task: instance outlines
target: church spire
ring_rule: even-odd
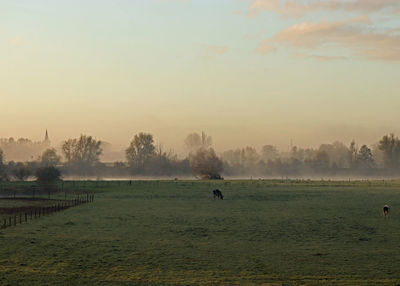
[[[45,136],[44,142],[45,140],[45,142],[49,142],[48,130],[46,128]]]

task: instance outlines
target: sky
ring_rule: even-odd
[[[214,145],[218,151],[247,146],[260,147],[267,144],[277,145],[282,151],[292,143],[301,147],[313,147],[338,140],[348,143],[353,139],[362,144],[374,144],[385,134],[393,132],[400,135],[398,110],[400,106],[400,0],[130,0],[0,0],[0,137],[25,137],[41,141],[47,128],[53,143],[87,134],[121,147],[127,146],[137,132],[153,133],[156,141],[181,153],[186,134],[204,131],[213,137]]]

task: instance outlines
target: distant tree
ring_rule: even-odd
[[[4,154],[2,149],[0,147],[0,181],[8,181],[8,175],[7,175],[5,166],[4,161]]]
[[[25,164],[21,163],[17,163],[12,170],[12,174],[17,180],[24,181],[31,175],[31,171],[29,167]]]
[[[69,139],[63,143],[62,147],[62,151],[64,155],[68,165],[72,166],[76,166],[85,168],[92,167],[100,161],[100,157],[102,153],[101,141],[95,139],[91,136],[82,135],[77,139]]]
[[[51,182],[56,182],[61,180],[61,172],[56,168],[52,166],[48,167],[42,167],[37,169],[36,172],[35,176],[36,176],[38,182],[42,182],[46,183]]]
[[[196,151],[201,148],[208,148],[212,146],[212,137],[205,134],[205,132],[200,133],[202,134],[195,133],[189,134],[184,141],[186,147],[189,151],[190,152]]]
[[[348,154],[349,167],[351,168],[355,168],[357,163],[357,161],[358,149],[354,140],[350,143]]]
[[[4,153],[2,149],[0,147],[0,168],[4,166]]]
[[[145,168],[145,165],[149,164],[156,153],[155,150],[153,135],[146,133],[140,133],[135,135],[133,140],[131,141],[130,145],[126,150],[126,158],[128,163],[130,167],[139,172],[143,172]]]
[[[212,148],[204,149],[206,148],[201,148],[195,153],[190,155],[190,165],[192,169],[193,174],[200,177],[204,179],[222,179],[221,174],[223,170],[223,163],[221,159],[219,159],[215,152]]]
[[[24,138],[20,138],[16,140],[13,138],[0,138],[0,147],[7,155],[8,160],[13,160],[21,162],[30,160],[40,155],[47,147],[48,142],[42,141],[38,142],[34,142],[28,139]]]
[[[60,156],[58,156],[56,150],[53,148],[52,148],[44,151],[40,159],[41,165],[44,166],[48,167],[53,166],[57,166],[60,162]]]
[[[400,163],[400,142],[399,138],[394,136],[394,134],[389,134],[391,135],[386,135],[380,140],[378,148],[383,152],[383,158],[384,166],[385,168],[394,169],[399,167]]]
[[[330,166],[330,162],[328,154],[324,151],[318,151],[314,159],[313,160],[313,167],[318,171],[326,171]]]
[[[349,149],[346,145],[341,142],[335,141],[337,142],[335,142],[331,144],[321,144],[318,150],[319,151],[324,151],[328,154],[330,161],[331,164],[335,163],[335,165],[339,168],[347,168],[351,166],[354,162],[356,154],[350,155],[349,150]],[[352,145],[354,148],[354,152],[356,148],[354,142]]]
[[[58,169],[53,166],[49,166],[51,167],[42,167],[37,169],[36,172],[35,177],[36,175],[38,185],[44,190],[48,192],[48,196],[50,199],[50,194],[58,189],[57,184],[61,179],[61,173]]]
[[[369,148],[365,145],[363,145],[359,150],[357,156],[357,167],[363,169],[368,169],[372,168],[376,166],[375,161],[373,157],[371,149]]]
[[[151,163],[151,173],[155,175],[171,175],[173,172],[173,165],[177,160],[176,154],[175,156],[172,151],[166,152],[161,144],[160,144],[156,146],[155,154],[152,158]]]
[[[270,161],[269,160],[273,161],[275,160],[279,157],[279,153],[276,147],[272,145],[266,145],[262,147],[261,152],[261,158],[266,162]]]
[[[260,158],[255,148],[248,146],[244,148],[243,148],[241,152],[241,160],[246,168],[254,168],[258,162],[259,162]]]

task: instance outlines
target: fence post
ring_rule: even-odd
[[[22,224],[22,215],[20,213],[19,218],[19,223]]]
[[[12,219],[10,215],[9,220],[9,225],[11,228],[12,224]]]
[[[27,213],[25,213],[25,222],[27,222]]]
[[[16,226],[16,220],[17,222],[16,216],[15,214],[14,217],[14,226]]]

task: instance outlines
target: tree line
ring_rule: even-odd
[[[0,148],[0,180],[26,180],[45,168],[53,168],[59,170],[64,176],[93,176],[102,177],[151,176],[194,176],[199,178],[216,179],[222,179],[222,176],[258,176],[265,177],[288,176],[321,175],[360,175],[383,176],[400,174],[400,139],[393,134],[383,136],[376,145],[371,147],[364,145],[359,146],[353,141],[349,145],[339,142],[321,145],[317,148],[301,148],[294,146],[288,151],[279,151],[274,145],[265,145],[259,150],[250,146],[225,151],[219,154],[214,150],[211,137],[203,132],[189,134],[184,141],[187,151],[187,156],[180,158],[171,150],[165,150],[162,145],[155,145],[153,134],[145,133],[139,133],[135,135],[125,150],[125,162],[105,163],[101,161],[103,150],[101,141],[91,136],[82,135],[78,138],[68,139],[63,142],[60,154],[53,148],[47,148],[37,159],[23,162],[6,161],[5,154]]]

